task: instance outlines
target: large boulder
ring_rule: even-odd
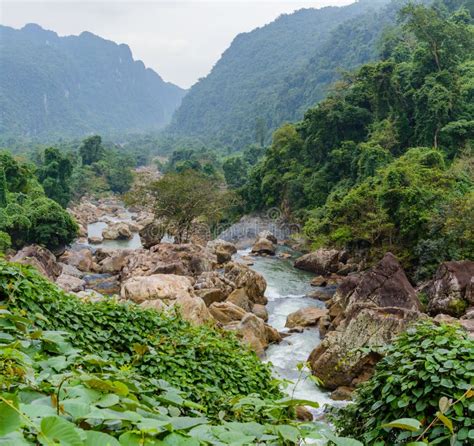
[[[281,341],[281,338],[277,331],[265,323],[262,319],[251,313],[246,313],[244,317],[239,321],[235,321],[228,324],[224,327],[225,329],[235,331],[242,340],[245,343],[260,356],[263,356],[265,350],[270,343],[276,343]]]
[[[418,319],[421,314],[415,311],[398,308],[377,308],[362,308],[351,317],[343,321],[335,331],[329,332],[319,345],[314,349],[308,359],[313,374],[321,379],[327,389],[334,390],[340,386],[346,386],[353,387],[359,383],[370,378],[375,365],[381,357],[376,351],[379,347],[391,342],[397,335],[406,330],[410,323]],[[366,351],[373,347],[373,352]]]
[[[86,283],[83,279],[63,273],[57,278],[56,283],[62,289],[67,292],[77,292],[84,291]]]
[[[227,297],[226,302],[229,302],[238,306],[247,312],[251,312],[253,308],[254,304],[250,300],[245,290],[241,288],[235,290]]]
[[[444,313],[455,317],[459,317],[463,315],[468,307],[474,304],[474,261],[449,261],[441,264],[436,273],[428,289],[428,297],[429,301],[428,308],[429,313],[434,315]]]
[[[336,292],[333,298],[333,302],[338,302],[345,309],[355,304],[362,303],[370,303],[379,307],[391,307],[402,308],[415,311],[420,309],[420,303],[417,297],[415,290],[409,281],[403,269],[395,256],[388,252],[379,263],[365,273],[358,277],[350,276],[344,280]]]
[[[116,275],[105,273],[99,274],[88,274],[83,276],[83,278],[86,283],[85,288],[93,290],[102,295],[115,295],[120,293],[120,285],[118,276]]]
[[[221,264],[228,262],[232,259],[232,255],[236,253],[237,249],[235,245],[227,241],[222,240],[218,239],[216,240],[212,240],[207,243],[207,247],[212,253],[216,255],[218,263]]]
[[[184,294],[180,294],[172,304],[175,308],[179,308],[180,313],[184,319],[190,322],[195,325],[201,325],[213,321],[213,318],[206,305],[200,297],[191,295]]]
[[[62,267],[57,263],[56,258],[49,250],[38,245],[30,245],[17,252],[10,260],[14,262],[30,265],[34,267],[44,276],[53,281],[62,273]]]
[[[200,274],[196,279],[194,286],[195,293],[203,299],[207,306],[209,306],[215,302],[223,302],[234,289],[235,285],[221,274],[215,271],[208,271]]]
[[[165,234],[164,226],[161,222],[153,220],[143,227],[139,228],[139,234],[142,245],[146,250],[160,243],[163,238]]]
[[[238,321],[242,320],[247,313],[244,309],[230,302],[217,302],[212,304],[209,308],[210,313],[216,321],[224,325],[228,324],[234,321]]]
[[[217,260],[215,255],[205,248],[199,245],[189,243],[187,244],[178,244],[162,243],[154,246],[149,250],[142,249],[133,251],[127,258],[121,274],[122,279],[125,280],[135,276],[145,276],[157,274],[171,274],[196,277],[206,271],[211,271],[217,266]]]
[[[81,271],[85,272],[89,272],[93,270],[94,264],[92,253],[89,249],[82,249],[80,250],[69,250],[64,253],[59,259],[61,262],[75,267]]]
[[[119,274],[125,265],[128,257],[132,251],[126,250],[122,250],[118,249],[116,250],[102,250],[98,256],[97,252],[95,256],[97,259],[101,258],[98,264],[101,272],[104,273],[115,274]]]
[[[267,301],[266,297],[264,295],[267,285],[263,276],[249,268],[248,266],[237,262],[230,262],[225,265],[224,276],[235,284],[235,288],[243,288],[251,301],[252,302],[258,304],[266,305]]]
[[[324,317],[328,314],[328,310],[314,307],[306,307],[308,308],[303,308],[295,312],[288,315],[286,322],[285,327],[289,328],[304,327],[314,326],[318,324],[319,320]]]
[[[394,337],[403,331],[414,321],[423,316],[419,311],[420,305],[415,292],[398,261],[391,253],[387,253],[381,261],[371,269],[359,276],[349,276],[342,283],[331,300],[326,303],[329,308],[329,320],[324,320],[323,331],[329,330],[321,344],[311,353],[309,361],[314,374],[323,381],[326,387],[333,390],[340,386],[352,386],[359,382],[369,378],[379,357],[377,353],[368,353],[360,349],[380,347],[392,341]]]
[[[158,299],[168,301],[175,300],[180,296],[193,296],[193,280],[188,277],[169,274],[158,274],[149,276],[137,276],[129,279],[122,283],[120,295],[124,299],[131,300],[137,303],[141,303],[145,301]]]
[[[299,269],[315,273],[316,274],[325,276],[338,271],[341,267],[342,260],[345,260],[345,253],[334,249],[327,249],[321,248],[316,251],[306,254],[296,259],[294,266]]]
[[[274,244],[269,240],[265,238],[258,238],[252,247],[251,252],[256,255],[275,255],[276,251],[276,248]]]
[[[106,240],[130,240],[133,236],[132,232],[128,224],[124,222],[117,222],[119,223],[114,223],[107,226],[102,232],[102,237]]]

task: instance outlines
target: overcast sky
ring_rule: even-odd
[[[252,1],[248,0],[182,1],[157,0],[151,1],[91,1],[87,0],[77,1],[63,0],[54,2],[38,0],[34,1],[8,0],[0,0],[0,23],[20,29],[27,23],[37,23],[44,28],[55,31],[60,35],[78,34],[86,30],[105,38],[129,45],[135,59],[142,59],[145,65],[154,69],[166,80],[187,88],[206,75],[238,33],[246,32],[270,22],[283,13],[289,13],[302,8],[336,5],[340,6],[352,3],[356,0],[294,0],[266,0]]]

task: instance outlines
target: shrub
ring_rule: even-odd
[[[408,443],[421,436],[432,444],[449,444],[457,446],[472,444],[474,437],[474,405],[471,398],[474,392],[468,392],[474,386],[474,343],[461,328],[451,325],[436,325],[431,322],[422,322],[400,335],[396,341],[386,348],[386,356],[377,364],[374,376],[357,390],[354,403],[337,412],[334,419],[336,426],[341,434],[360,439],[368,445],[400,445]],[[414,432],[409,431],[389,430],[382,425],[406,418],[417,419],[423,426]],[[438,416],[442,405],[446,406],[446,400],[450,406],[443,413],[448,420],[445,424]],[[433,426],[424,433],[425,429],[434,421]]]

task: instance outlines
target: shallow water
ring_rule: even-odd
[[[101,244],[90,245],[96,248],[104,247],[102,248],[125,249],[137,249],[143,247],[138,233],[133,233],[132,239],[128,240],[104,240]],[[88,237],[101,237],[103,229],[107,227],[107,221],[100,221],[88,225]],[[131,222],[133,214],[125,210],[120,217],[108,216],[104,219],[110,222]]]
[[[263,275],[267,282],[267,288],[266,295],[268,299],[269,324],[280,331],[285,331],[285,323],[288,315],[302,308],[308,307],[325,308],[324,303],[316,299],[307,296],[312,291],[318,289],[310,286],[310,281],[313,275],[293,268],[293,260],[283,259],[276,257],[254,257],[251,268]],[[298,364],[306,362],[310,353],[320,342],[320,338],[318,328],[307,329],[302,333],[295,333],[285,339],[279,344],[271,345],[267,350],[265,360],[272,363],[277,376],[290,382],[286,392],[294,397],[318,402],[321,408],[315,412],[321,414],[323,405],[335,403],[329,397],[328,393],[318,388],[314,382],[308,378],[309,371],[298,372]],[[238,258],[248,254],[250,250],[238,252]]]

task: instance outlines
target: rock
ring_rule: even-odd
[[[90,274],[83,277],[86,283],[86,288],[91,289],[103,295],[114,295],[120,293],[120,284],[117,275],[105,274]]]
[[[302,406],[296,406],[295,411],[296,419],[302,421],[309,422],[313,421],[313,416],[312,414],[306,407]]]
[[[420,304],[413,287],[408,280],[402,267],[394,255],[388,252],[379,263],[361,276],[348,276],[337,290],[333,298],[333,302],[340,302],[343,308],[347,308],[355,304],[363,302],[370,303],[379,307],[390,307],[403,308],[415,311],[420,310]]]
[[[95,237],[88,237],[88,242],[93,245],[100,244],[103,242],[103,237],[97,236]]]
[[[111,253],[99,262],[99,267],[100,271],[104,273],[115,274],[119,274],[125,265],[127,259],[131,252],[132,251],[126,250],[114,250],[109,252]]]
[[[323,302],[326,302],[330,300],[333,296],[335,292],[335,289],[331,290],[322,290],[314,291],[309,294],[308,293],[308,297],[319,300]]]
[[[290,259],[292,258],[292,254],[285,252],[281,252],[279,253],[278,253],[277,257],[281,258],[282,259]]]
[[[266,322],[268,321],[268,318],[269,316],[265,306],[260,304],[254,304],[252,309],[252,313]]]
[[[275,255],[276,251],[275,245],[269,240],[265,238],[258,238],[252,247],[252,251],[251,249],[252,254],[259,255]]]
[[[245,289],[240,288],[235,290],[227,297],[226,302],[229,302],[234,304],[238,306],[247,312],[250,312],[252,308],[252,305],[248,296],[245,290]]]
[[[319,319],[318,323],[318,327],[320,335],[321,339],[322,338],[326,335],[329,330],[331,326],[331,319],[329,315],[327,314]]]
[[[332,249],[332,250],[322,248],[307,254],[300,257],[295,261],[294,265],[296,268],[311,272],[324,276],[332,273],[336,273],[341,267],[340,262],[340,258],[344,255],[340,251]]]
[[[194,244],[179,244],[161,243],[154,246],[149,250],[139,249],[132,252],[127,258],[121,274],[122,280],[126,280],[135,276],[146,276],[156,274],[171,274],[198,277],[202,272],[212,271],[217,265],[217,261],[216,256],[207,249],[201,246]]]
[[[224,276],[232,282],[234,283],[236,288],[241,288],[245,289],[247,295],[252,303],[267,305],[267,300],[264,295],[267,285],[264,277],[260,274],[254,271],[244,264],[235,262],[228,262],[225,267]]]
[[[155,310],[159,312],[163,312],[168,309],[168,307],[162,300],[158,299],[152,299],[154,300],[149,300],[145,301],[140,304],[140,307]]]
[[[278,242],[277,238],[271,231],[267,230],[264,230],[258,233],[257,239],[266,239],[273,243],[273,244],[277,244]]]
[[[357,379],[363,378],[367,379],[371,376],[374,367],[381,357],[375,352],[367,353],[359,349],[372,347],[376,349],[390,342],[400,333],[405,330],[414,321],[420,317],[420,312],[399,308],[363,308],[346,320],[334,331],[329,332],[319,345],[315,348],[308,359],[314,375],[321,379],[327,389],[334,390],[341,386],[353,386]]]
[[[88,237],[88,233],[87,226],[80,224],[78,224],[78,232],[77,234],[79,238],[86,238]]]
[[[236,331],[243,341],[260,356],[263,356],[265,350],[268,346],[270,342],[279,342],[281,339],[278,332],[270,327],[254,314],[247,313],[240,322],[233,322],[225,326],[226,329]]]
[[[61,274],[62,270],[61,266],[57,262],[55,257],[49,250],[38,245],[31,245],[25,247],[16,253],[10,260],[10,261],[33,266],[44,276],[53,281]]]
[[[197,278],[194,287],[195,293],[203,299],[207,306],[209,306],[215,302],[221,302],[225,300],[231,292],[235,289],[235,285],[222,275],[215,271],[201,273]]]
[[[215,254],[217,258],[217,262],[220,264],[226,263],[232,259],[232,255],[236,253],[237,249],[234,244],[223,240],[218,239],[207,242],[207,246],[209,250]]]
[[[311,307],[306,307],[308,308],[303,308],[295,312],[288,315],[286,322],[285,327],[289,328],[315,326],[321,318],[328,314],[328,310],[319,308]]]
[[[97,292],[93,290],[83,290],[85,291],[80,291],[76,293],[75,293],[77,297],[83,300],[91,302],[98,302],[104,299],[104,296]]]
[[[114,223],[106,227],[102,232],[102,237],[106,240],[130,240],[133,236],[128,224],[123,222],[117,222],[119,223]]]
[[[466,330],[471,338],[474,338],[474,319],[467,319],[463,317],[462,319],[458,319],[446,314],[439,314],[432,320],[439,322],[450,324],[454,324],[460,326]]]
[[[62,289],[67,292],[76,292],[83,291],[85,287],[86,282],[80,278],[73,276],[68,275],[63,273],[57,278],[56,283]]]
[[[74,250],[68,250],[61,256],[59,260],[63,263],[74,266],[81,271],[86,272],[92,271],[93,267],[93,259],[91,251],[88,249],[82,249],[78,251]]]
[[[234,321],[238,321],[242,320],[247,313],[244,309],[230,302],[216,302],[209,307],[209,311],[213,318],[217,321],[224,325],[226,325]]]
[[[348,276],[338,288],[332,299],[328,301],[330,325],[327,320],[321,323],[322,332],[329,330],[321,343],[311,354],[308,360],[315,375],[323,381],[326,387],[333,390],[340,386],[352,387],[370,376],[376,363],[381,357],[375,353],[362,353],[361,348],[380,347],[392,341],[394,337],[403,331],[413,322],[423,316],[419,311],[419,303],[414,290],[396,258],[388,252],[381,261],[370,270],[359,276]]]
[[[139,234],[142,245],[145,249],[149,249],[154,246],[160,243],[166,233],[164,225],[159,221],[152,220],[147,224],[139,229]]]
[[[436,272],[434,277],[428,289],[428,312],[433,315],[443,313],[458,317],[462,316],[470,305],[474,305],[474,261],[452,261],[442,263]]]
[[[335,400],[336,401],[348,401],[352,400],[352,393],[353,393],[355,389],[351,387],[344,386],[340,386],[335,390],[331,393],[331,399]]]
[[[320,275],[315,277],[311,280],[310,285],[316,287],[326,287],[328,283],[327,278]]]
[[[78,278],[82,278],[84,275],[84,273],[74,266],[65,264],[63,263],[58,263],[58,265],[60,265],[62,269],[61,274],[64,274]]]
[[[131,300],[137,303],[141,303],[145,301],[158,299],[165,300],[175,300],[181,296],[193,296],[192,285],[193,287],[192,278],[170,274],[157,274],[148,276],[137,276],[129,279],[122,283],[120,294],[123,299]]]
[[[191,323],[195,325],[201,325],[213,321],[213,318],[205,303],[201,298],[197,296],[193,296],[189,294],[179,294],[176,299],[173,303],[174,307],[178,307],[180,312],[184,319]]]

